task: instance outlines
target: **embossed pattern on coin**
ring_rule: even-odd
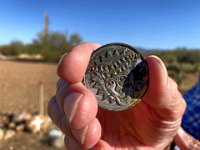
[[[140,53],[134,48],[126,44],[118,43],[112,43],[103,46],[97,49],[92,55],[83,81],[86,87],[90,89],[96,96],[99,105],[103,108],[110,110],[118,111],[128,109],[135,105],[141,100],[145,93],[148,87],[149,76],[148,75],[148,68],[146,62]]]

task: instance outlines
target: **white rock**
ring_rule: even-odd
[[[13,137],[14,135],[15,137],[16,132],[13,130],[7,130],[5,131],[4,140],[7,140]]]
[[[49,117],[41,116],[37,115],[39,116],[35,116],[28,122],[27,127],[31,132],[35,133],[39,133],[41,131],[47,131],[48,127],[49,127],[50,123],[51,122]]]
[[[52,145],[57,148],[64,148],[64,137],[60,137],[58,138],[57,138],[52,141]]]
[[[47,139],[49,140],[50,144],[54,146],[55,147],[60,148],[64,148],[64,135],[60,130],[56,129],[52,129],[48,132]]]
[[[4,132],[3,129],[0,129],[0,141],[3,140],[4,136]]]
[[[53,137],[51,138],[55,138],[62,137],[64,135],[61,130],[55,129],[53,129],[48,132],[48,136]]]

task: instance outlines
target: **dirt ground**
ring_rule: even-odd
[[[27,112],[38,112],[38,105],[39,89],[39,85],[42,81],[44,85],[44,98],[45,106],[46,106],[48,101],[55,93],[55,87],[57,79],[56,70],[56,65],[54,64],[31,63],[24,62],[0,61],[0,104],[1,102],[0,109],[0,113],[19,113],[24,111]]]
[[[44,101],[45,113],[49,99],[55,94],[55,88],[56,82],[58,78],[56,74],[56,65],[54,64],[32,63],[28,62],[0,61],[0,114],[5,113],[23,113],[21,112],[38,113],[39,111],[38,103],[39,91],[39,84],[43,81],[44,89]],[[57,150],[57,149],[44,144],[38,138],[38,136],[28,133],[23,133],[21,134],[17,135],[10,139],[6,141],[0,141],[0,150],[40,150],[38,149],[45,150]]]
[[[22,134],[18,134],[12,138],[8,140],[0,142],[0,150],[61,150],[61,147],[60,149],[58,148],[53,147],[47,144],[48,143],[43,143],[38,136],[32,134],[24,133]]]

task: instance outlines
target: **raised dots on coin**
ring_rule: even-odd
[[[99,106],[105,109],[117,111],[125,110],[130,108],[136,104],[141,100],[145,93],[148,87],[149,78],[148,71],[148,67],[146,62],[140,53],[134,48],[126,44],[120,43],[112,43],[103,46],[97,49],[92,55],[87,69],[84,78],[84,85],[92,91],[96,96]]]

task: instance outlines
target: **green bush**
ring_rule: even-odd
[[[38,34],[37,38],[32,41],[32,43],[28,44],[24,44],[18,41],[11,42],[11,44],[7,45],[4,46],[0,48],[0,53],[7,56],[16,56],[22,53],[33,54],[42,54],[44,58],[44,61],[51,62],[58,62],[61,56],[69,50],[70,50],[71,47],[81,42],[82,40],[80,36],[76,33],[74,33],[68,36],[65,34],[61,32],[59,32],[51,31],[48,36],[43,34],[43,32],[38,33]]]

